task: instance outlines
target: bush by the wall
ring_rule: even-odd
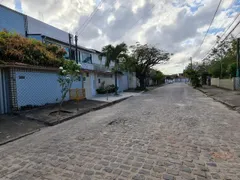
[[[55,45],[50,45],[44,44],[38,40],[26,38],[18,34],[5,31],[0,31],[0,63],[17,62],[32,65],[40,66],[53,67],[57,67],[62,66],[64,59],[64,55],[66,54],[65,50]]]

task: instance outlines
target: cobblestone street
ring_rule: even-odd
[[[70,180],[74,179],[81,180],[122,180],[126,179],[141,180],[155,180],[159,179],[170,180],[207,180],[211,179],[240,180],[240,114],[213,100],[202,93],[184,84],[170,84],[129,99],[111,107],[90,113],[53,127],[46,128],[37,133],[0,147],[0,179],[43,180]]]

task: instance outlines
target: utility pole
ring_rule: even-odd
[[[75,51],[76,57],[76,63],[78,63],[78,43],[77,45],[78,41],[78,37],[79,36],[75,35],[75,49],[76,53]]]
[[[240,77],[240,38],[238,38],[237,41],[237,72],[236,76],[239,77]]]
[[[193,69],[192,57],[190,57],[191,69],[192,71]]]
[[[71,61],[72,55],[72,36],[69,32],[69,58]]]

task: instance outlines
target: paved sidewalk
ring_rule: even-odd
[[[211,97],[217,101],[218,101],[228,106],[229,107],[239,111],[240,113],[240,91],[235,91],[227,90],[219,88],[212,86],[203,86],[202,88],[198,88],[199,90],[203,92],[207,95]]]
[[[25,118],[17,116],[11,115],[1,115],[0,118],[0,145],[4,144],[11,141],[25,136],[33,133],[40,130],[42,128],[46,126],[44,124],[29,120]]]

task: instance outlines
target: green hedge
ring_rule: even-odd
[[[52,67],[57,67],[62,66],[66,52],[64,49],[59,47],[55,45],[50,45],[44,44],[38,40],[26,38],[18,34],[5,31],[0,31],[0,63],[17,62],[18,62],[31,65],[41,66]]]

